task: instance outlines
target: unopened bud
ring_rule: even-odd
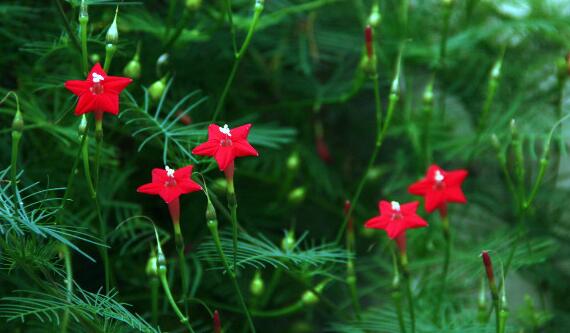
[[[167,65],[169,61],[169,57],[168,53],[164,53],[158,57],[156,65],[159,67],[165,66]]]
[[[12,130],[21,134],[23,132],[24,128],[24,123],[22,114],[20,110],[18,109],[17,108],[12,124]]]
[[[495,80],[499,78],[501,73],[502,63],[502,61],[498,60],[494,65],[491,71],[491,78]]]
[[[491,259],[489,255],[488,251],[483,251],[481,255],[485,269],[487,277],[488,280],[490,285],[494,285],[495,283],[494,277],[494,273]]]
[[[304,305],[308,306],[316,304],[319,300],[319,296],[314,292],[312,290],[308,290],[303,293],[302,297],[302,301]],[[318,293],[320,293],[324,287],[326,283],[322,282],[313,289]]]
[[[282,239],[281,246],[282,249],[287,252],[294,250],[296,243],[295,234],[294,236],[294,231],[291,230],[286,232],[285,237]]]
[[[445,6],[449,6],[453,5],[454,1],[455,0],[442,0],[442,2]]]
[[[97,53],[92,53],[89,57],[89,59],[92,64],[96,64],[100,62],[101,60],[101,58],[99,54]]]
[[[557,76],[560,81],[564,80],[568,77],[570,69],[569,61],[570,57],[570,53],[569,56],[563,57],[558,58],[556,62],[557,72]]]
[[[80,124],[79,122],[78,132],[80,137],[86,134],[87,124],[87,120],[85,115],[84,113],[81,117]]]
[[[128,62],[123,71],[124,75],[133,79],[137,79],[140,78],[141,74],[141,65],[138,59],[138,58],[137,54],[132,60]]]
[[[500,150],[500,142],[496,134],[494,132],[491,136],[491,142],[493,146],[496,150]]]
[[[368,59],[368,60],[372,60],[374,55],[373,44],[373,30],[372,28],[369,24],[365,29],[365,43]]]
[[[194,11],[200,8],[201,4],[202,4],[202,0],[186,0],[186,8],[191,11]]]
[[[157,256],[153,253],[149,258],[146,266],[145,271],[148,276],[157,276],[158,274],[158,261]]]
[[[296,151],[295,151],[288,157],[287,162],[286,164],[289,171],[297,171],[300,165],[300,160],[299,153]]]
[[[165,80],[164,78],[154,82],[149,88],[148,90],[151,97],[154,101],[155,101],[159,100],[162,96],[164,92],[165,88]]]
[[[371,27],[375,28],[379,26],[382,18],[379,9],[379,7],[376,3],[372,8],[371,14],[370,15],[368,19],[368,23]]]
[[[256,0],[254,8],[256,11],[260,11],[263,10],[264,6],[264,0]]]
[[[80,5],[79,16],[79,21],[81,24],[83,20],[86,23],[88,20],[88,8],[87,4],[85,0],[82,0]]]
[[[264,290],[264,282],[259,271],[257,271],[252,281],[251,280],[250,289],[251,293],[255,296],[258,296],[262,294]]]
[[[434,98],[433,91],[433,84],[431,83],[426,86],[426,87],[423,94],[423,103],[426,105],[431,105],[433,102],[433,96]]]
[[[223,194],[226,193],[228,184],[227,179],[224,177],[220,177],[216,179],[215,179],[213,183],[210,186],[211,190],[219,194]]]
[[[118,31],[117,22],[118,10],[118,6],[115,13],[114,19],[111,25],[107,31],[106,38],[106,42],[109,44],[117,44],[119,36]]]
[[[217,220],[216,212],[214,207],[212,203],[208,198],[207,206],[206,211],[206,220],[209,221],[213,221]]]
[[[218,310],[215,310],[214,313],[213,317],[213,321],[214,333],[221,333],[222,331],[222,326]]]
[[[299,204],[303,202],[306,196],[306,188],[304,187],[299,187],[294,189],[289,193],[288,198],[289,203],[295,205]]]

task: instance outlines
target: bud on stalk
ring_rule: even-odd
[[[215,310],[214,313],[213,317],[213,321],[214,333],[221,333],[222,331],[222,327],[220,318],[218,310]]]
[[[261,276],[261,275],[260,271],[257,271],[250,285],[250,292],[255,296],[259,296],[263,293],[264,289],[264,282]]]

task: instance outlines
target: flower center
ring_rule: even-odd
[[[445,179],[444,175],[442,174],[440,170],[436,170],[434,177],[435,183],[434,188],[437,189],[441,189],[444,187],[445,187],[444,179]]]
[[[225,136],[225,138],[220,141],[220,145],[223,147],[227,147],[232,146],[231,136],[231,132],[230,129],[226,123],[223,127],[219,127],[220,132],[224,134]]]
[[[104,77],[101,75],[97,73],[92,73],[92,80],[93,84],[91,88],[90,89],[91,92],[96,95],[104,93],[103,92],[103,86],[100,81],[104,81]]]
[[[402,219],[401,208],[399,202],[395,201],[391,201],[391,207],[393,211],[391,219],[394,220],[398,220]]]
[[[167,187],[176,186],[176,181],[174,177],[175,170],[170,168],[169,166],[165,166],[165,170],[167,171],[167,176],[168,178],[164,185]]]

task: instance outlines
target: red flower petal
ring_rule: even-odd
[[[241,139],[246,139],[248,136],[250,129],[253,126],[250,124],[246,124],[241,126],[240,126],[230,130],[232,141],[234,140]]]
[[[392,206],[390,202],[383,200],[381,201],[380,201],[378,206],[380,214],[382,215],[386,215],[394,213],[393,212]]]
[[[225,136],[220,130],[220,126],[219,126],[215,124],[210,124],[208,128],[208,141],[215,140],[219,141],[225,137]]]
[[[432,190],[433,186],[432,182],[430,182],[426,180],[421,180],[409,186],[408,191],[410,194],[423,196],[427,193]]]
[[[159,184],[155,183],[150,183],[139,186],[137,189],[137,192],[141,193],[150,194],[159,194],[163,188],[163,186]]]
[[[188,166],[178,169],[174,172],[174,176],[177,181],[180,181],[190,179],[192,173],[193,167],[192,165],[188,165]]]
[[[428,193],[427,193],[425,197],[425,207],[426,211],[430,213],[445,204],[445,196],[443,192],[439,191],[432,191]]]
[[[240,140],[236,141],[233,141],[233,143],[234,153],[236,157],[253,156],[259,156],[258,152],[251,145],[247,140]]]
[[[407,214],[405,215],[411,214],[415,215],[418,207],[419,206],[419,202],[417,201],[413,201],[415,202],[405,203],[407,204],[402,204],[400,208],[403,214]]]
[[[460,187],[452,187],[445,190],[445,200],[449,202],[464,203],[468,202],[467,201]]]
[[[80,96],[86,92],[89,92],[89,87],[90,89],[91,85],[89,82],[80,80],[70,80],[65,82],[64,86],[74,94],[78,96]]]
[[[95,99],[93,94],[87,93],[89,94],[84,94],[80,96],[75,110],[75,115],[79,116],[80,115],[84,114],[93,110],[93,106],[95,102]]]
[[[461,169],[459,170],[455,170],[446,172],[445,177],[445,183],[449,186],[461,186],[461,185],[467,176],[469,171]]]
[[[215,156],[217,152],[220,148],[220,144],[217,142],[211,141],[207,141],[194,148],[191,152],[196,155],[207,156]]]
[[[93,82],[93,73],[97,73],[97,74],[102,76],[105,80],[107,76],[107,75],[99,63],[96,63],[92,68],[89,73],[86,80],[90,82],[90,83]]]
[[[164,185],[168,179],[167,171],[163,169],[158,168],[154,168],[152,171],[152,182],[154,183],[158,183]]]
[[[115,95],[119,95],[132,81],[132,79],[123,77],[111,76],[107,76],[104,81],[102,81],[105,93],[110,93]]]
[[[384,216],[377,216],[366,221],[365,226],[365,227],[370,228],[383,229],[389,224],[390,220]]]

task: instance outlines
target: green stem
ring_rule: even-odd
[[[68,35],[71,39],[74,46],[78,51],[82,50],[79,42],[77,38],[65,13],[61,0],[56,0],[56,5],[58,9],[58,11],[63,21],[66,30]]]
[[[392,292],[392,298],[394,302],[396,309],[397,316],[400,329],[400,333],[406,333],[405,323],[404,320],[402,304],[401,299],[401,292],[398,290],[396,290]]]
[[[179,259],[180,270],[182,287],[182,298],[184,302],[184,306],[187,313],[188,310],[188,297],[190,277],[189,278],[188,266],[185,258],[184,247],[185,249],[183,236],[180,227],[180,223],[174,223],[175,239],[176,246]]]
[[[449,269],[449,265],[452,245],[450,228],[449,227],[449,218],[446,211],[445,213],[442,213],[442,220],[443,234],[445,242],[445,250],[443,270],[442,274],[441,285],[435,309],[435,314],[436,322],[440,321],[439,320],[440,312],[443,299],[445,293],[447,277]]]
[[[65,282],[66,286],[67,294],[67,301],[70,302],[73,291],[73,274],[71,257],[69,249],[64,243],[61,247],[61,253],[63,254],[65,266],[66,276]],[[63,317],[61,325],[61,332],[66,333],[68,329],[69,320],[70,314],[69,308],[66,308]]]
[[[407,295],[409,310],[411,322],[411,328],[412,333],[415,333],[415,325],[416,327],[415,318],[415,311],[414,300],[411,288],[411,282],[410,275],[408,267],[408,262],[407,255],[404,253],[399,256],[400,260],[400,263],[405,280],[406,295]]]
[[[89,22],[88,16],[81,16],[79,19],[80,27],[81,45],[82,65],[82,69],[85,76],[88,74],[88,62],[87,39],[87,26],[88,20]]]
[[[11,173],[11,185],[13,193],[14,202],[17,204],[17,175],[18,171],[17,167],[17,163],[19,152],[19,145],[21,138],[22,134],[20,132],[12,131],[12,138],[11,161],[11,165],[10,169]]]
[[[233,15],[231,3],[231,0],[225,0],[225,4],[227,12],[228,20],[229,26],[230,24],[230,29],[232,41],[232,45],[234,53],[234,54],[238,54],[236,35],[236,31],[235,26],[233,22]]]
[[[189,322],[189,320],[181,311],[175,301],[171,292],[167,279],[165,269],[164,272],[160,272],[159,275],[160,281],[166,296],[172,308],[182,324],[187,328],[189,332],[194,333],[193,329]]]
[[[237,207],[237,200],[234,187],[233,176],[232,179],[228,179],[227,187],[227,191],[228,205],[230,210],[231,216],[232,229],[233,245],[233,270],[237,273],[238,268],[237,265],[237,260],[238,238],[238,230]]]
[[[357,286],[356,280],[356,276],[352,259],[349,259],[347,266],[347,284],[348,284],[355,313],[357,320],[361,320],[361,309],[359,301]]]
[[[449,4],[444,4],[442,24],[442,35],[440,44],[439,57],[439,69],[440,75],[445,73],[446,67],[447,44],[448,38],[450,20],[453,4],[451,1]],[[442,112],[442,119],[445,115],[445,104],[446,94],[445,83],[441,88],[440,105]]]
[[[66,187],[62,201],[62,203],[59,209],[56,220],[56,224],[59,224],[61,222],[62,214],[69,198],[79,163],[83,151],[83,147],[85,144],[87,136],[82,134],[81,138],[79,148],[75,157],[70,173],[69,173]]]
[[[238,67],[246,52],[250,43],[254,33],[261,14],[263,10],[263,5],[256,3],[255,8],[254,15],[252,21],[245,39],[239,51],[235,55],[235,60],[232,69],[228,78],[226,82],[223,90],[215,110],[212,120],[212,123],[216,121],[222,108],[224,107],[225,101],[230,88],[237,72]]]
[[[158,290],[159,284],[160,282],[158,278],[154,277],[153,276],[150,280],[151,298],[151,322],[153,326],[157,326],[158,322],[158,296],[159,288]]]
[[[267,304],[267,303],[270,299],[280,280],[283,273],[282,269],[276,267],[269,284],[267,289],[264,293],[259,303],[259,308],[264,308]]]
[[[109,72],[113,57],[117,49],[116,45],[110,43],[106,45],[105,50],[106,48],[106,53],[104,65],[104,70],[107,74]]]
[[[87,139],[82,139],[83,145],[82,149],[83,155],[83,159],[84,171],[86,180],[92,200],[94,201],[96,208],[97,217],[99,224],[100,232],[100,236],[104,246],[101,249],[102,256],[104,265],[105,275],[105,287],[107,294],[110,290],[110,264],[108,255],[108,251],[106,237],[107,232],[106,228],[106,224],[102,216],[100,204],[95,187],[92,180],[89,161],[89,148],[88,150],[89,142]],[[87,134],[84,135],[86,138]]]
[[[218,253],[222,261],[227,274],[230,276],[233,286],[237,295],[239,299],[240,304],[247,318],[248,323],[250,330],[254,333],[256,332],[254,324],[242,294],[236,278],[235,272],[230,269],[228,262],[222,248],[219,235],[217,218],[210,216],[207,223],[210,231],[214,240]],[[211,207],[212,211],[215,208]]]

